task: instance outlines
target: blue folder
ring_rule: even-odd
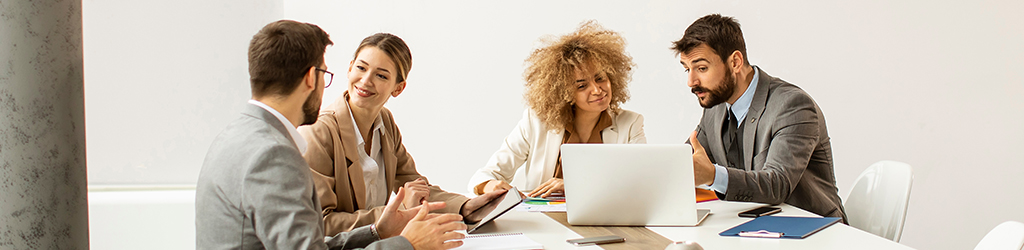
[[[740,236],[753,237],[780,238],[803,239],[821,230],[838,222],[842,218],[834,217],[826,217],[822,218],[804,217],[776,216],[762,216],[721,232],[719,236]]]

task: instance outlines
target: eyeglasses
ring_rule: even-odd
[[[315,68],[317,71],[321,71],[325,73],[325,83],[326,81],[325,88],[326,88],[330,86],[333,80],[333,73],[324,69],[322,69],[317,67]]]

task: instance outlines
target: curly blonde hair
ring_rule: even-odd
[[[524,96],[530,106],[542,121],[552,129],[559,129],[573,123],[575,118],[574,111],[575,69],[586,70],[594,68],[607,74],[611,87],[611,97],[609,111],[616,115],[621,109],[620,105],[629,99],[627,85],[631,78],[633,64],[632,59],[625,51],[626,40],[616,32],[606,29],[591,19],[582,23],[574,32],[556,38],[548,37],[542,38],[543,47],[533,51],[526,61],[527,67],[524,73],[526,91]]]

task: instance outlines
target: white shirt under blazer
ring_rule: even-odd
[[[491,180],[501,180],[511,184],[516,171],[521,167],[525,167],[526,182],[524,187],[516,187],[525,191],[533,190],[553,177],[561,143],[565,132],[565,128],[549,128],[530,108],[524,111],[523,117],[517,125],[505,139],[499,150],[494,153],[484,167],[478,170],[471,178],[468,184],[469,191],[474,193],[474,189],[478,184]],[[602,141],[607,144],[645,144],[646,140],[643,128],[643,116],[638,113],[621,108],[617,115],[608,111],[612,121],[612,125],[601,131]]]

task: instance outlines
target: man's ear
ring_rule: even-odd
[[[303,79],[303,83],[302,84],[306,86],[311,90],[313,90],[318,87],[317,84],[318,79],[316,67],[310,67]]]
[[[729,56],[729,60],[728,65],[732,70],[734,72],[739,72],[739,70],[743,67],[745,63],[745,59],[743,55],[740,51],[736,50]]]
[[[401,94],[404,90],[406,86],[406,81],[402,81],[404,82],[397,83],[394,90],[392,92],[392,97],[396,97]]]

